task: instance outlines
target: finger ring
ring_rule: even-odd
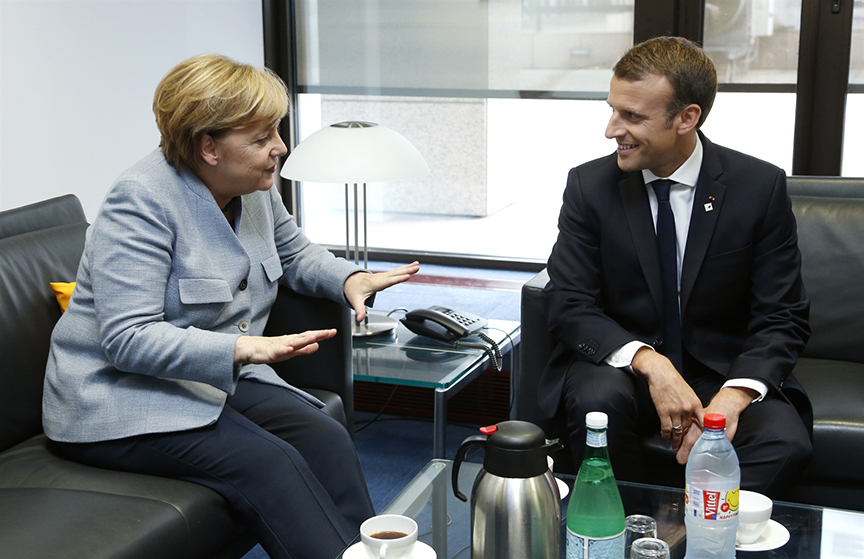
[[[673,425],[672,430],[677,432],[682,430],[682,424],[678,424],[680,425],[674,426]]]

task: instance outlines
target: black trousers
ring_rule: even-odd
[[[640,445],[640,438],[660,431],[660,422],[645,379],[626,370],[577,360],[567,369],[564,385],[564,407],[566,412],[570,443],[575,465],[581,464],[586,439],[585,414],[591,411],[604,411],[610,417],[607,439],[611,462],[617,479],[651,484]],[[812,448],[808,432],[793,405],[769,393],[762,401],[749,405],[740,416],[737,430],[732,442],[738,456],[741,470],[741,488],[777,497],[782,495],[794,482],[800,472],[810,459]],[[692,359],[685,355],[685,378],[705,406],[726,382],[720,374],[688,365]]]
[[[271,558],[333,558],[358,535],[361,522],[375,513],[353,442],[344,426],[299,396],[283,388],[241,379],[219,418],[213,425],[189,431],[144,435],[118,440],[93,443],[58,443],[58,450],[70,459],[98,467],[176,478],[204,485],[219,493],[241,514]]]

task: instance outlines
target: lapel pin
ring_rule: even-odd
[[[703,205],[706,212],[709,212],[713,210],[713,206],[711,203],[707,203]]]

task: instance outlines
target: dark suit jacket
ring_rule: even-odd
[[[681,273],[681,296],[683,343],[686,350],[702,364],[726,378],[754,378],[765,382],[770,392],[794,403],[809,429],[813,413],[804,390],[790,373],[809,336],[809,301],[802,283],[796,228],[784,172],[773,165],[711,143],[702,134],[703,157]],[[559,343],[541,380],[539,395],[541,408],[548,417],[554,415],[561,397],[564,371],[575,358],[600,363],[614,350],[635,338],[662,351],[662,304],[661,279],[654,226],[642,172],[622,172],[614,154],[571,169],[559,221],[559,236],[548,263],[550,281],[543,296],[550,329]]]

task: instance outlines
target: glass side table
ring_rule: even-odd
[[[472,348],[461,348],[423,336],[416,335],[400,323],[391,335],[354,339],[353,358],[353,379],[390,384],[434,388],[433,458],[445,458],[447,407],[448,400],[490,366],[492,360],[484,350]],[[521,327],[520,322],[490,319],[484,333],[497,344],[502,355],[510,353],[511,378],[516,376],[518,363],[518,348],[521,337]],[[480,343],[484,343],[478,336],[472,335],[462,340]]]

